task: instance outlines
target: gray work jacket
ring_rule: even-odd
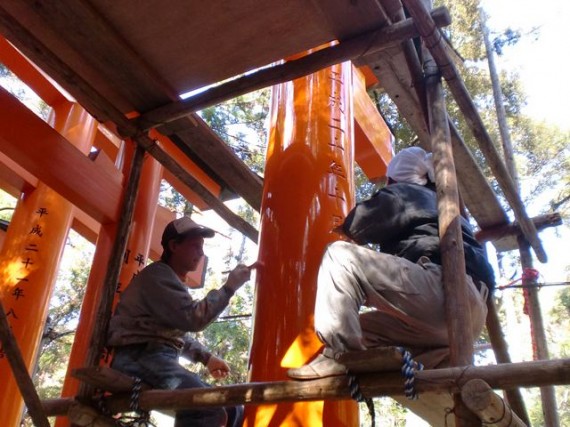
[[[121,296],[114,314],[111,319],[108,332],[107,346],[112,347],[153,342],[165,343],[177,348],[181,353],[192,360],[206,363],[211,355],[206,348],[189,336],[188,332],[202,331],[210,323],[227,307],[233,291],[226,287],[210,291],[203,300],[193,300],[186,285],[180,280],[172,268],[166,263],[160,261],[149,265],[136,275]]]

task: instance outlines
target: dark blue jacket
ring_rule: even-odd
[[[441,265],[441,256],[439,244],[437,199],[435,191],[425,186],[403,183],[395,183],[387,186],[376,193],[369,199],[357,205],[348,215],[343,225],[343,229],[347,236],[360,244],[372,243],[379,244],[382,252],[392,254],[415,262],[422,256],[426,256],[433,262]],[[487,260],[483,248],[474,238],[470,225],[465,219],[461,217],[466,267],[467,273],[477,280],[481,280],[492,290],[495,285],[494,272]]]

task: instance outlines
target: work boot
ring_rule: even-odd
[[[347,371],[346,367],[338,362],[334,358],[328,357],[323,354],[319,354],[311,363],[298,368],[293,368],[288,370],[287,373],[290,378],[301,380],[306,380],[337,376],[345,375]]]

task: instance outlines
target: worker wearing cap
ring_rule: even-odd
[[[165,227],[161,241],[163,252],[160,260],[149,265],[137,274],[122,294],[109,326],[107,345],[114,348],[113,368],[129,375],[139,377],[154,388],[165,389],[178,389],[210,387],[195,374],[182,367],[178,361],[180,355],[205,365],[213,377],[220,378],[229,374],[229,366],[221,359],[212,354],[200,343],[188,336],[188,332],[202,331],[226,308],[231,297],[250,277],[250,267],[239,265],[229,273],[226,283],[219,289],[210,291],[203,300],[193,300],[184,282],[188,272],[195,270],[204,254],[203,249],[204,239],[214,237],[214,231],[196,223],[188,217],[182,217],[171,222]],[[243,407],[230,407],[177,411],[175,427],[199,426],[210,427],[242,425]]]
[[[418,360],[428,367],[435,367],[445,362],[449,354],[449,345],[444,303],[438,228],[438,213],[431,155],[417,146],[400,151],[389,164],[387,172],[388,184],[369,199],[359,204],[351,211],[338,231],[354,242],[338,241],[329,245],[323,257],[319,271],[314,322],[317,334],[325,346],[323,352],[309,364],[288,371],[289,376],[296,379],[309,379],[346,374],[346,368],[334,359],[341,353],[385,346],[406,346]],[[468,222],[462,218],[462,228],[467,274],[468,300],[471,310],[471,328],[475,337],[481,332],[486,318],[486,297],[494,285],[494,273],[487,261],[482,247],[475,241]],[[381,252],[358,245],[379,244]],[[364,305],[373,309],[360,314],[359,309]]]

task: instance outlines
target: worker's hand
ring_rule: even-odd
[[[220,358],[216,356],[212,355],[207,362],[206,367],[213,378],[218,379],[222,379],[226,377],[230,372],[230,367],[225,361]]]
[[[229,274],[225,286],[229,288],[234,291],[238,289],[246,282],[250,279],[251,275],[251,270],[260,266],[260,262],[255,262],[253,265],[247,266],[243,264],[238,264]]]

